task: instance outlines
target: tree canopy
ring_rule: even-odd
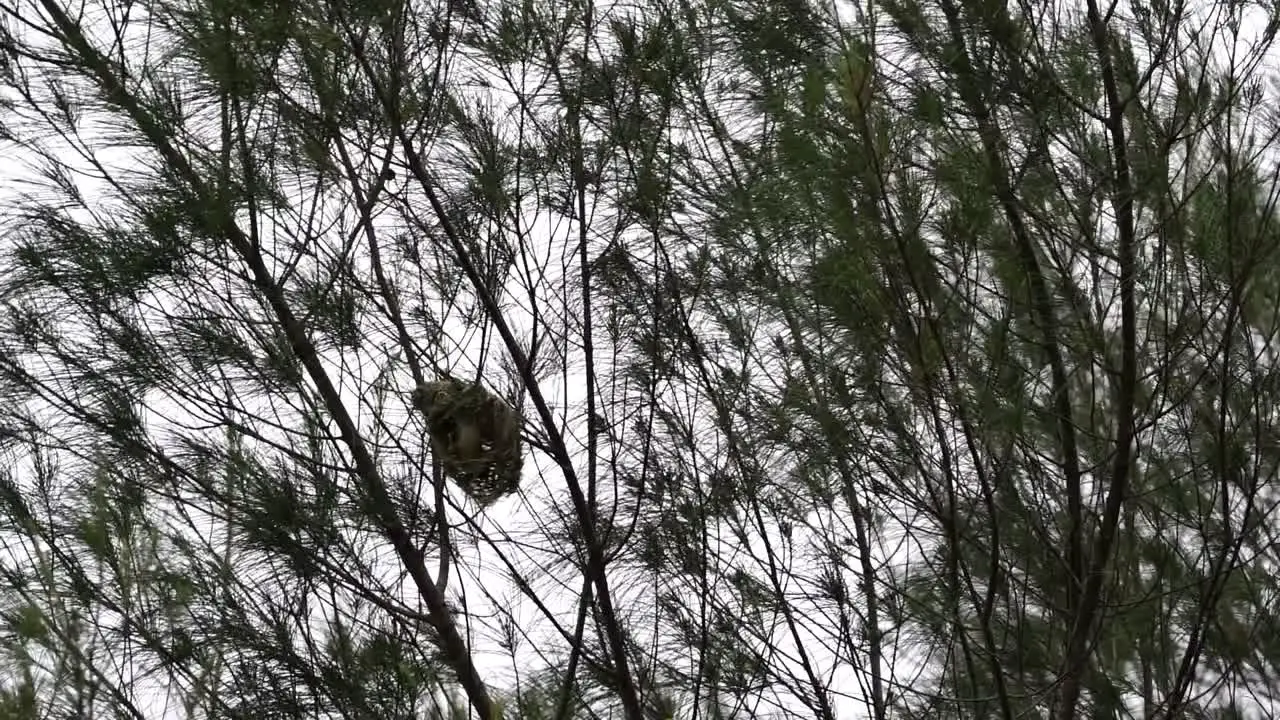
[[[826,3],[802,0],[0,0],[0,529],[0,719],[551,720],[1268,718],[1280,714],[1280,493],[1280,404],[1276,42],[1280,9],[1267,3],[938,0]],[[442,441],[413,400],[416,387],[438,379],[475,384],[523,418],[519,491],[479,502],[442,471]]]

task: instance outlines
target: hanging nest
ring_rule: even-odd
[[[522,466],[522,418],[511,406],[479,385],[451,379],[422,383],[413,391],[413,405],[424,414],[433,451],[446,477],[450,478],[470,497],[483,507],[518,490]]]

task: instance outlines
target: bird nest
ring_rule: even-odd
[[[422,383],[414,390],[412,401],[424,415],[433,452],[445,475],[482,507],[518,490],[522,466],[522,418],[511,406],[479,385],[451,379]]]

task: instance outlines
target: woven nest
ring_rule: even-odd
[[[483,507],[518,490],[522,466],[521,417],[505,402],[477,384],[448,379],[418,385],[413,394],[413,404],[424,414],[433,451],[445,475],[455,482],[466,494]]]

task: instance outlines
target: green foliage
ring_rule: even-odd
[[[519,0],[99,3],[74,14],[57,2],[0,1],[11,22],[0,45],[0,135],[7,144],[0,286],[0,717],[446,718],[675,720],[694,717],[1071,718],[1269,717],[1277,696],[1276,544],[1278,263],[1271,48],[1279,25],[1244,7],[1028,7],[946,0],[835,7],[803,0],[620,4]],[[487,431],[469,437],[445,396],[424,404],[412,389],[433,377],[457,378],[458,397],[490,408]]]

